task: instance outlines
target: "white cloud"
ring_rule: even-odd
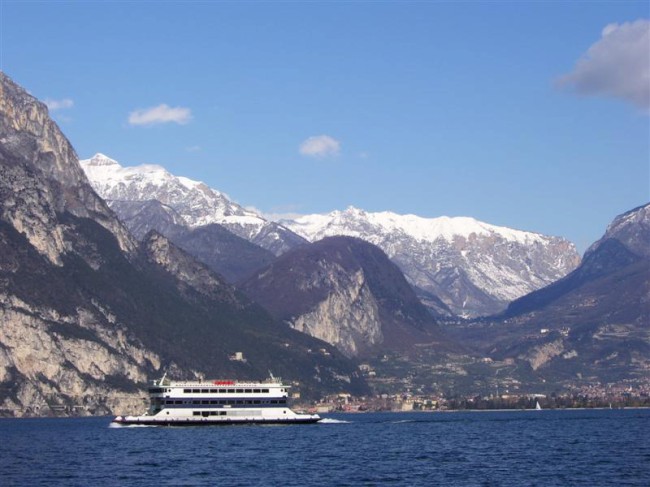
[[[55,111],[63,109],[68,109],[73,107],[74,103],[72,99],[66,98],[59,100],[49,99],[45,99],[44,102],[50,111]]]
[[[559,86],[572,88],[577,94],[610,96],[622,99],[646,110],[650,110],[650,20],[640,19],[633,22],[608,24],[602,31],[601,39],[594,43],[576,64],[574,70],[558,80]]]
[[[281,222],[285,220],[295,220],[305,215],[301,213],[289,212],[271,212],[269,213],[264,213],[262,216],[267,220],[277,222]]]
[[[168,123],[187,124],[192,117],[190,108],[178,107],[170,107],[165,104],[161,104],[151,108],[135,110],[129,114],[128,122],[132,125],[150,125]]]
[[[285,207],[280,207],[274,208],[269,212],[265,212],[261,210],[254,206],[244,206],[245,210],[252,212],[268,221],[279,222],[283,220],[293,220],[305,215],[294,211],[283,211],[288,210],[295,207],[292,205],[288,205]]]
[[[286,205],[282,205],[271,208],[271,210],[267,212],[259,212],[264,218],[270,221],[280,222],[283,220],[293,220],[305,215],[303,213],[299,213],[299,211],[303,206],[299,204],[288,204]]]
[[[311,157],[322,157],[338,155],[340,148],[340,142],[328,135],[320,135],[318,136],[311,136],[301,143],[299,150],[300,154]]]
[[[262,211],[255,207],[256,206],[249,205],[245,205],[247,206],[243,206],[244,210],[255,213],[256,215],[261,216],[262,216]]]
[[[189,152],[199,152],[202,150],[201,146],[197,145],[193,145],[193,146],[186,147],[186,151]]]

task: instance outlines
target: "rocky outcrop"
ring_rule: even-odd
[[[65,415],[86,415],[109,414],[116,410],[141,413],[146,407],[146,394],[137,384],[145,384],[152,371],[160,369],[160,357],[143,347],[114,316],[97,306],[89,309],[80,309],[70,315],[62,315],[54,309],[33,307],[14,296],[0,295],[0,323],[0,382],[4,386],[0,398],[0,416]]]
[[[142,253],[145,259],[152,263],[158,268],[163,269],[177,280],[179,287],[189,299],[189,291],[205,296],[215,302],[224,302],[236,307],[244,307],[243,303],[236,295],[236,290],[219,278],[205,266],[201,264],[189,255],[171,243],[168,239],[152,230],[144,238],[141,244]]]
[[[310,245],[300,247],[285,254],[268,267],[257,272],[253,277],[242,284],[241,289],[255,300],[267,308],[274,316],[288,323],[294,328],[331,343],[348,356],[365,356],[378,350],[408,350],[415,342],[444,340],[432,317],[418,299],[400,271],[380,249],[359,239],[344,237],[330,237]]]
[[[640,257],[646,258],[650,258],[650,204],[646,204],[624,213],[616,217],[608,227],[603,237],[592,245],[585,254],[587,256],[595,252],[604,244],[610,240],[616,240],[622,244],[632,253]]]
[[[322,269],[323,275],[319,276],[331,283],[331,290],[322,302],[315,303],[315,308],[304,314],[297,316],[291,323],[293,328],[332,344],[348,356],[357,356],[359,352],[374,348],[383,342],[383,338],[378,304],[365,282],[365,276],[361,270],[349,275],[340,266],[334,266],[330,269]]]
[[[75,151],[54,122],[49,118],[46,106],[28,94],[0,71],[0,155],[3,160],[3,175],[0,179],[1,217],[27,236],[31,244],[53,263],[61,264],[61,255],[69,250],[65,245],[64,228],[60,225],[53,225],[56,213],[68,212],[78,217],[92,218],[114,234],[122,250],[130,252],[136,248],[128,232],[115,217],[106,204],[93,190],[80,166]]]

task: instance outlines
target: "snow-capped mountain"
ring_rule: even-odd
[[[586,251],[585,256],[594,252],[608,240],[615,239],[624,244],[633,253],[641,257],[650,258],[650,202],[616,217],[608,227],[604,235],[600,240],[596,242]]]
[[[265,220],[256,213],[246,209],[232,201],[224,194],[209,187],[205,183],[173,175],[159,165],[143,165],[132,167],[122,167],[117,161],[98,153],[90,159],[80,161],[95,190],[111,205],[118,201],[143,201],[156,200],[172,209],[181,216],[188,227],[195,228],[216,223],[221,225],[237,235],[279,255],[297,245],[304,243],[303,239],[277,223]]]
[[[468,317],[489,314],[503,310],[510,301],[549,284],[564,276],[579,264],[580,258],[573,244],[564,239],[491,225],[466,217],[423,218],[415,215],[401,215],[389,212],[372,213],[351,207],[344,211],[335,211],[328,214],[307,215],[291,221],[285,220],[282,224],[310,241],[316,241],[327,236],[342,235],[357,237],[379,246],[402,270],[424,299],[431,294],[440,298],[456,314]]]

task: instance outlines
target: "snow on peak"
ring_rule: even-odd
[[[119,166],[118,162],[101,153],[96,153],[92,158],[82,161],[83,162],[90,166],[110,166],[115,165]]]
[[[225,195],[201,182],[185,177],[176,177],[160,165],[146,164],[130,167],[123,167],[115,161],[101,154],[97,154],[92,159],[79,161],[97,192],[105,199],[135,201],[156,200],[175,209],[184,219],[189,226],[199,226],[214,223],[223,224],[231,220],[242,223],[259,225],[265,223],[263,219],[233,202]]]
[[[312,241],[326,236],[330,236],[340,232],[347,235],[360,236],[365,233],[380,233],[403,234],[420,241],[431,242],[441,238],[451,242],[457,237],[468,238],[472,235],[483,236],[499,236],[507,240],[523,243],[543,242],[546,238],[536,233],[526,232],[488,224],[469,217],[451,217],[443,216],[435,218],[426,218],[411,214],[403,215],[388,211],[380,212],[368,212],[351,206],[343,211],[334,211],[328,214],[305,215],[287,223],[293,231]]]
[[[280,225],[268,221],[256,211],[242,207],[223,193],[211,188],[205,183],[181,176],[175,176],[160,165],[148,164],[131,167],[123,167],[115,161],[102,154],[96,154],[93,158],[79,161],[94,188],[101,197],[109,201],[128,201],[139,202],[155,200],[173,209],[187,226],[194,228],[212,224],[220,224],[235,234],[273,252],[277,255],[303,242],[301,238]]]
[[[401,269],[407,278],[415,287],[440,298],[453,312],[462,316],[473,316],[501,311],[508,302],[554,281],[565,275],[577,265],[579,258],[572,244],[562,239],[488,224],[469,217],[451,217],[425,218],[411,214],[402,215],[392,212],[368,212],[352,207],[343,211],[303,216],[291,221],[281,222],[290,229],[312,242],[328,236],[343,235],[357,237],[379,246]]]

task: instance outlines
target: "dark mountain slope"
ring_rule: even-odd
[[[645,383],[650,365],[650,253],[648,245],[650,241],[650,205],[645,205],[617,217],[608,228],[604,236],[587,251],[581,265],[567,276],[553,284],[514,301],[504,315],[481,321],[453,331],[455,337],[478,347],[497,359],[521,361],[520,371],[528,368],[547,383],[592,384],[617,383],[630,380],[636,384]]]
[[[310,245],[303,246],[286,253],[268,267],[260,271],[240,286],[242,290],[265,307],[276,317],[289,323],[295,328],[334,344],[348,355],[364,355],[380,349],[405,349],[417,342],[445,340],[429,312],[421,303],[397,266],[391,262],[381,249],[360,239],[348,237],[330,237]]]
[[[154,230],[168,238],[178,246],[224,277],[228,282],[233,283],[248,277],[255,271],[271,263],[276,258],[273,253],[235,234],[218,224],[209,224],[192,228],[188,227],[181,216],[170,207],[156,200],[138,201],[110,201],[111,207],[139,240],[149,231]]]
[[[630,251],[623,243],[616,239],[610,238],[601,242],[598,248],[586,254],[580,266],[565,277],[550,285],[516,300],[511,303],[504,314],[508,318],[541,309],[565,297],[572,292],[576,292],[584,286],[602,279],[601,285],[608,291],[611,283],[607,277],[623,269],[644,259]],[[621,294],[626,294],[635,290],[620,289]],[[629,286],[634,286],[631,282]]]

